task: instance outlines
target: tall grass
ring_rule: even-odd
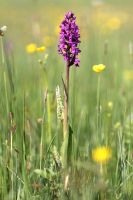
[[[133,128],[133,122],[132,83],[133,79],[132,70],[132,51],[129,52],[129,44],[133,39],[132,21],[130,8],[123,9],[124,2],[118,7],[115,8],[115,2],[111,1],[112,5],[104,4],[99,7],[94,7],[89,3],[88,8],[81,6],[80,2],[76,5],[69,3],[65,7],[62,2],[56,7],[41,3],[36,6],[40,10],[40,14],[36,15],[32,6],[30,10],[26,10],[26,5],[20,10],[19,5],[15,4],[17,8],[15,11],[9,6],[7,10],[14,14],[12,22],[5,14],[4,6],[0,8],[2,15],[0,22],[2,24],[7,22],[8,30],[4,37],[0,37],[1,41],[0,52],[0,200],[13,199],[11,200],[30,199],[55,199],[90,200],[107,199],[111,200],[118,199],[123,199],[132,200],[133,192],[132,186],[133,176],[132,168],[133,166],[133,138],[132,134]],[[71,168],[64,168],[62,160],[63,130],[63,123],[57,119],[56,87],[59,85],[61,92],[62,100],[64,89],[61,79],[65,77],[65,68],[61,59],[57,54],[57,45],[58,37],[53,31],[58,24],[59,18],[55,12],[64,14],[65,10],[72,9],[76,12],[81,30],[81,64],[79,68],[71,67],[70,79],[69,104],[69,116],[71,143],[68,150],[68,159],[71,159]],[[31,42],[35,42],[40,46],[43,42],[43,34],[52,36],[54,40],[53,44],[46,49],[49,56],[47,62],[43,65],[39,64],[38,59],[43,58],[44,54],[38,54],[28,55],[25,51],[25,45]],[[101,172],[101,166],[92,159],[92,150],[99,146],[109,146],[112,150],[112,157],[103,167]],[[107,14],[106,17],[119,17],[122,22],[120,29],[104,32],[102,28],[104,19],[95,19],[97,13]],[[41,34],[37,37],[33,34],[31,22],[33,23],[32,17],[35,17],[37,22],[40,26]],[[106,65],[106,70],[99,75],[92,71],[92,65],[102,63]],[[28,23],[21,18],[20,13],[25,13],[27,17]],[[39,6],[44,4],[44,10]],[[110,101],[113,106],[108,106]],[[46,27],[50,28],[46,32]],[[29,15],[32,16],[29,20]],[[128,76],[126,72],[128,69]]]

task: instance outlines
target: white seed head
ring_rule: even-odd
[[[57,108],[57,117],[59,120],[63,120],[64,118],[64,108],[61,97],[59,85],[58,87],[57,85],[56,90],[56,94]]]
[[[2,26],[0,29],[2,32],[6,32],[7,30],[7,26]]]
[[[0,29],[0,36],[4,36],[5,31],[6,33],[7,27],[8,26],[2,26]]]
[[[7,26],[4,26],[0,29],[4,32],[7,31]]]

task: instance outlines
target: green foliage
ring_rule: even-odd
[[[103,199],[114,200],[123,199],[132,200],[133,196],[133,188],[132,186],[133,178],[133,100],[132,85],[133,79],[133,38],[132,1],[98,1],[52,1],[32,0],[28,1],[6,0],[8,1],[1,0],[0,9],[0,26],[7,25],[7,31],[3,37],[0,36],[1,41],[0,50],[0,200],[10,199],[25,200],[52,200],[56,199],[63,200],[94,200]],[[55,91],[58,84],[60,87],[62,99],[64,94],[62,79],[65,80],[65,66],[61,58],[57,53],[57,44],[58,38],[57,29],[64,13],[69,10],[73,10],[77,18],[81,33],[81,64],[79,68],[71,67],[70,72],[69,127],[69,133],[64,141],[63,138],[63,122],[57,119],[57,104]],[[109,146],[112,150],[112,158],[105,164],[96,163],[92,159],[92,150],[99,146]],[[41,52],[29,54],[25,51],[26,47],[29,43],[35,43],[39,46],[45,45],[44,39],[50,37],[46,48],[46,52]],[[99,81],[99,75],[92,71],[92,66],[99,63],[106,65],[105,71],[101,72]]]

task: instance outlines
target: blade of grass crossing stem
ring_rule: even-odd
[[[1,41],[1,52],[2,64],[4,68],[5,59],[4,56],[4,50],[3,43],[3,39],[4,38],[0,37]]]
[[[46,93],[46,100],[45,98],[46,102],[47,112],[48,124],[47,139],[46,138],[48,144],[51,140],[52,136],[51,133],[52,135],[51,130],[51,110],[50,99],[50,95],[48,89],[48,84],[49,86],[48,82],[48,78],[46,69],[44,67],[44,84],[47,92]]]
[[[47,98],[47,109],[48,123],[48,129],[47,134],[48,132],[47,139],[48,144],[51,140],[52,135],[51,134],[51,124],[52,126],[51,121],[51,110],[50,99],[50,95],[48,91]]]
[[[73,131],[70,125],[69,126],[68,138],[68,142],[67,153],[67,160],[68,166],[71,166],[72,162],[72,141],[73,135]]]
[[[43,153],[43,150],[44,138],[45,140],[44,135],[44,120],[46,107],[47,93],[47,88],[46,90],[43,104],[43,114],[42,119],[41,132],[40,147],[40,171],[42,168],[42,159],[43,155],[42,157]]]
[[[13,73],[12,66],[10,62],[9,57],[6,51],[5,46],[3,43],[3,48],[4,54],[5,64],[7,69],[7,73],[9,81],[10,88],[12,92],[13,94],[14,92],[14,86],[13,77]]]
[[[30,192],[29,183],[27,171],[26,164],[27,159],[26,150],[26,142],[25,127],[25,119],[26,121],[25,116],[25,94],[24,92],[23,101],[23,139],[22,143],[23,153],[23,162],[22,171],[24,183],[24,191],[25,199],[28,199],[30,196]]]

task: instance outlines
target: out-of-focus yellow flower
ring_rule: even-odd
[[[124,79],[127,80],[133,80],[133,70],[125,70],[124,73]]]
[[[43,52],[47,49],[46,48],[45,46],[40,46],[42,47],[37,47],[36,50],[38,52]]]
[[[117,17],[113,17],[109,19],[108,19],[105,25],[105,29],[106,28],[110,30],[117,30],[121,27],[122,23],[120,19]]]
[[[63,13],[59,15],[56,22],[55,23],[55,30],[54,31],[57,36],[59,35],[60,29],[60,25],[62,20],[64,16],[64,11]],[[61,13],[61,10],[60,11]]]
[[[117,12],[116,12],[112,10],[114,12],[107,11],[107,7],[106,6],[104,10],[104,8],[100,9],[96,9],[94,13],[92,13],[92,18],[94,27],[96,27],[97,28],[99,33],[105,34],[109,34],[121,28],[123,24],[125,24],[128,20],[129,16],[126,12],[122,12],[117,10]]]
[[[111,110],[113,107],[113,102],[111,101],[108,102],[108,106]]]
[[[110,148],[108,147],[103,146],[101,147],[97,147],[96,149],[92,150],[92,159],[96,162],[101,163],[105,163],[111,158],[112,154],[112,152]]]
[[[93,65],[92,69],[93,69],[94,72],[99,73],[103,71],[106,67],[106,66],[102,64],[97,64],[99,65]]]
[[[26,49],[27,53],[33,54],[32,53],[36,52],[36,47],[37,49],[36,44],[32,43],[30,45],[29,43],[26,47]]]
[[[55,34],[58,35],[59,35],[60,31],[60,28],[58,24],[55,28]]]
[[[43,42],[44,40],[44,45],[47,47],[52,46],[54,42],[54,40],[52,36],[45,36]]]

